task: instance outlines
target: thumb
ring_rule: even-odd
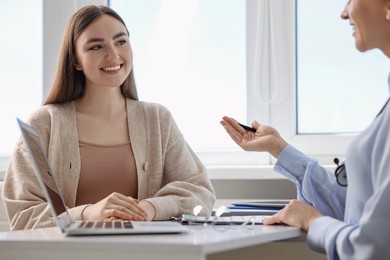
[[[261,127],[261,125],[258,121],[254,120],[251,125],[253,125],[251,126],[257,129],[260,125]]]
[[[272,216],[264,219],[262,223],[265,225],[271,225],[276,223],[280,223],[280,222],[277,218],[276,214]]]

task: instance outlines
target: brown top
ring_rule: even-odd
[[[93,204],[103,199],[112,193],[117,192],[127,196],[137,198],[138,185],[137,180],[137,172],[133,152],[130,143],[115,145],[97,145],[83,142],[79,142],[81,161],[81,168],[79,181],[77,189],[76,205]]]

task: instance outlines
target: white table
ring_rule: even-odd
[[[200,229],[192,229],[190,233],[186,234],[162,235],[131,235],[109,236],[71,237],[65,237],[58,228],[50,228],[22,231],[0,232],[0,259],[20,259],[31,260],[54,259],[58,260],[67,259],[101,260],[126,259],[183,260],[205,260],[211,254],[277,241],[302,236],[301,231],[297,228],[285,226],[263,226],[259,225],[251,229],[244,227],[233,227],[225,231],[217,231],[211,226]]]

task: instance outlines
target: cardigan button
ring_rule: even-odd
[[[149,167],[149,163],[147,162],[145,162],[143,167],[144,171],[147,171]]]

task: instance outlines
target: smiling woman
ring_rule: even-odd
[[[204,215],[210,216],[215,199],[215,194],[204,166],[186,142],[169,111],[161,104],[138,101],[135,83],[132,71],[133,64],[131,47],[126,25],[116,12],[108,7],[91,5],[79,9],[70,19],[66,28],[54,83],[44,104],[31,115],[28,122],[38,132],[52,169],[53,178],[57,179],[70,214],[73,220],[134,220],[138,221],[165,220],[190,212],[194,206],[200,204],[205,208]],[[43,194],[34,178],[32,164],[29,157],[25,152],[25,144],[21,141],[17,144],[6,173],[4,183],[4,200],[12,230],[56,225],[49,211]],[[31,220],[31,215],[40,216]],[[17,180],[23,179],[23,185]]]
[[[297,199],[292,201],[277,213],[263,221],[264,225],[278,224],[282,223],[297,227],[304,231],[308,232],[307,241],[312,249],[322,253],[326,253],[328,259],[387,259],[390,253],[390,249],[385,241],[390,241],[388,222],[390,211],[387,201],[390,193],[390,137],[389,133],[390,125],[390,108],[387,101],[379,108],[376,116],[365,130],[360,133],[350,144],[346,154],[345,164],[338,165],[334,174],[321,166],[316,159],[308,156],[284,140],[278,131],[271,126],[254,121],[251,126],[257,129],[255,133],[241,127],[235,119],[225,116],[221,122],[228,134],[243,150],[250,151],[268,152],[276,158],[275,170],[289,179],[295,184],[297,191]],[[347,21],[352,28],[356,48],[362,52],[377,48],[388,61],[390,57],[390,0],[350,0],[345,2],[345,7],[340,10],[342,19]],[[390,91],[390,75],[387,81],[388,85],[386,91]],[[350,92],[348,98],[353,100],[355,92]],[[365,86],[369,91],[373,91],[372,84]],[[389,92],[385,97],[389,100]]]

